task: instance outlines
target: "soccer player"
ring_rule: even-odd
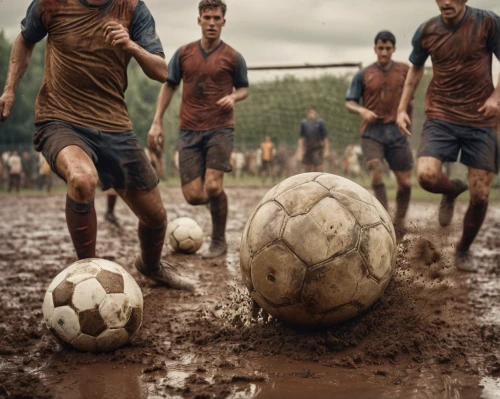
[[[300,129],[299,147],[298,151],[299,157],[304,165],[305,165],[308,172],[323,172],[324,170],[323,165],[324,161],[329,155],[329,149],[328,132],[323,120],[319,119],[318,113],[315,108],[311,107],[307,111],[307,118],[302,121]]]
[[[269,136],[265,136],[264,141],[260,145],[261,152],[262,170],[262,182],[265,183],[268,176],[273,182],[273,163],[275,151],[275,148]]]
[[[167,287],[191,289],[191,285],[176,274],[172,266],[160,260],[166,229],[166,214],[157,185],[158,179],[132,131],[132,127],[124,100],[124,94],[127,84],[127,66],[131,58],[135,59],[149,78],[162,82],[168,77],[161,43],[155,31],[155,22],[143,0],[68,0],[63,2],[48,0],[33,0],[21,25],[22,29],[13,46],[5,88],[0,100],[1,122],[9,117],[15,98],[15,90],[28,66],[35,44],[48,35],[44,79],[37,99],[34,143],[36,151],[41,151],[51,167],[67,183],[66,219],[70,235],[79,259],[95,257],[97,225],[94,203],[95,190],[99,179],[105,189],[114,188],[140,220],[138,230],[141,252],[134,264],[142,274]]]
[[[470,203],[464,219],[463,234],[456,248],[456,265],[459,270],[475,271],[474,259],[470,255],[469,249],[485,218],[493,175],[498,171],[497,146],[495,131],[498,120],[500,85],[494,90],[492,78],[492,54],[500,59],[500,18],[492,12],[468,7],[465,0],[435,0],[442,14],[420,25],[413,39],[413,51],[409,59],[413,65],[408,74],[398,112],[397,124],[403,135],[411,136],[408,128],[410,121],[406,111],[424,72],[424,65],[428,57],[432,58],[434,75],[427,92],[426,103],[427,120],[424,125],[418,157],[417,172],[419,183],[427,191],[443,195],[439,210],[439,221],[442,226],[449,225],[453,217],[455,199],[467,189],[467,184],[459,179],[451,180],[441,171],[443,162],[455,162],[461,150],[460,161],[469,168]]]
[[[105,220],[117,227],[120,227],[120,224],[116,215],[114,211],[117,199],[118,199],[118,195],[115,190],[111,189],[106,193],[106,200],[107,206],[105,216]]]
[[[411,193],[411,170],[413,166],[413,161],[410,146],[406,137],[401,135],[396,125],[397,112],[409,66],[392,60],[392,56],[396,50],[396,38],[390,31],[380,31],[375,38],[375,50],[377,61],[357,73],[353,79],[346,96],[346,109],[361,116],[361,125],[362,147],[364,159],[371,178],[371,183],[376,197],[383,206],[388,210],[388,203],[386,189],[383,179],[383,160],[386,159],[397,180],[396,208],[394,223],[398,236],[404,232],[404,221],[409,205]],[[362,98],[363,105],[358,104]]]
[[[202,0],[199,4],[199,13],[198,22],[202,32],[202,39],[180,47],[173,56],[169,64],[169,76],[166,84],[161,87],[155,117],[148,136],[148,144],[151,149],[163,143],[163,132],[162,119],[176,89],[184,80],[180,115],[179,148],[179,161],[182,189],[185,198],[190,205],[209,204],[212,220],[212,239],[209,249],[201,255],[205,258],[215,258],[228,252],[225,234],[228,206],[228,200],[223,188],[224,173],[231,171],[230,158],[233,146],[235,122],[233,108],[235,103],[248,97],[248,82],[246,64],[241,54],[221,40],[222,29],[225,25],[226,3],[222,0]]]

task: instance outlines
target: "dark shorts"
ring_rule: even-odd
[[[310,148],[306,147],[304,155],[302,162],[305,165],[310,165],[319,166],[323,164],[324,160],[324,147],[320,147]]]
[[[424,125],[421,140],[418,157],[432,157],[444,162],[456,162],[460,151],[461,151],[460,162],[465,165],[472,168],[484,170],[491,172],[498,173],[498,151],[497,140],[494,128],[482,128],[462,126],[438,120],[427,120]]]
[[[136,136],[131,132],[107,133],[61,121],[52,121],[37,125],[35,129],[34,142],[35,149],[43,154],[54,172],[64,179],[58,172],[56,166],[56,159],[59,152],[68,146],[77,146],[87,153],[96,167],[103,191],[112,188],[119,189],[148,191],[157,186],[159,180]]]
[[[193,131],[179,130],[179,137],[178,145],[179,153],[179,164],[181,183],[183,185],[187,184],[200,177],[204,177],[207,169],[212,169],[227,172],[231,172],[230,158],[234,142],[234,129],[230,128],[223,128],[204,131]]]
[[[408,140],[405,136],[402,136],[395,124],[369,124],[362,137],[362,149],[365,162],[367,163],[374,160],[381,160],[386,159],[392,171],[407,171],[413,169],[413,157]]]

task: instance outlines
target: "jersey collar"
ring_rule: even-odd
[[[208,58],[209,56],[217,51],[221,48],[224,43],[222,40],[221,40],[219,44],[216,48],[209,52],[206,52],[203,48],[201,44],[201,40],[199,40],[198,45],[199,43],[199,48],[204,58]]]

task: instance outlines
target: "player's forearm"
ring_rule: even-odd
[[[406,78],[404,86],[402,95],[398,109],[398,113],[403,112],[407,112],[408,107],[411,103],[420,82],[422,78],[424,71],[424,66],[419,66],[413,65],[410,69]]]
[[[29,66],[33,50],[35,45],[26,41],[20,33],[16,39],[13,46],[10,58],[6,82],[4,88],[4,92],[10,92],[14,93],[21,79]]]
[[[231,95],[233,98],[235,103],[243,100],[247,98],[249,94],[249,89],[246,87],[242,88],[239,88],[234,91]]]
[[[367,109],[356,102],[351,100],[352,101],[346,101],[345,106],[346,109],[350,112],[356,114],[361,115],[362,112],[366,110]]]
[[[144,73],[151,79],[158,81],[162,83],[166,82],[168,75],[168,71],[167,64],[165,60],[161,55],[157,54],[152,54],[147,51],[134,42],[132,47],[128,50],[129,54],[133,56],[139,64]]]
[[[163,117],[172,99],[173,95],[175,91],[173,87],[166,83],[162,85],[162,86],[158,97],[156,111],[153,123],[154,124],[162,125]]]

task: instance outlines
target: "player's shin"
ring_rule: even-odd
[[[227,219],[228,209],[228,202],[227,197],[224,191],[216,197],[210,198],[210,208],[212,220],[212,242],[225,242],[225,232]]]
[[[150,228],[139,222],[138,230],[141,252],[141,259],[146,266],[155,267],[160,264],[160,260],[165,238],[167,223],[166,220],[160,228]]]
[[[396,207],[395,220],[395,224],[401,224],[406,216],[409,206],[411,195],[411,187],[405,187],[403,188],[399,188],[396,195]]]
[[[375,196],[377,199],[387,211],[388,207],[388,204],[386,188],[384,183],[379,183],[381,184],[376,184],[372,185],[372,187],[374,191]]]
[[[477,204],[470,204],[468,209],[465,215],[464,221],[463,232],[462,238],[457,246],[457,253],[466,253],[469,249],[471,245],[478,233],[484,221],[488,206],[488,202],[485,202]]]
[[[75,201],[67,194],[66,201],[66,207],[65,211],[67,224],[70,235],[77,254],[78,259],[95,258],[96,254],[97,219],[93,200],[87,203],[80,203]]]

